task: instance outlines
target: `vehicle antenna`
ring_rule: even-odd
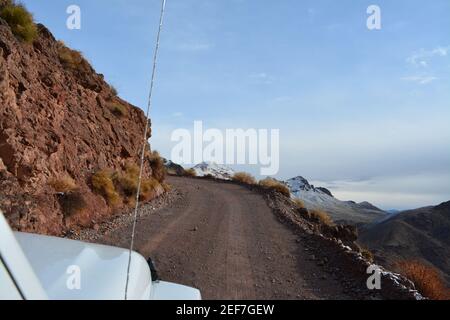
[[[125,290],[125,301],[128,297],[128,290],[130,271],[132,253],[134,245],[135,231],[136,229],[137,217],[139,206],[139,202],[141,186],[144,164],[145,150],[147,145],[147,136],[149,128],[149,117],[151,106],[155,77],[157,64],[157,60],[160,42],[160,37],[163,24],[164,13],[165,13],[166,0],[162,0],[159,25],[156,41],[155,49],[153,59],[153,63],[151,79],[147,108],[146,113],[146,123],[144,132],[143,143],[141,154],[140,163],[140,169],[136,197],[136,201],[131,238],[128,261],[126,281]]]

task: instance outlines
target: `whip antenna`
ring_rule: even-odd
[[[139,201],[140,193],[143,171],[144,164],[145,150],[147,142],[147,135],[149,127],[149,117],[151,105],[154,83],[156,71],[158,54],[160,42],[160,37],[163,24],[164,12],[165,12],[166,0],[162,0],[159,25],[156,41],[155,49],[154,54],[151,80],[146,113],[146,123],[144,132],[143,145],[141,154],[140,165],[140,169],[137,188],[136,201],[131,239],[129,253],[128,261],[126,282],[125,289],[125,301],[128,297],[128,290],[130,271],[132,253],[134,245],[134,240],[137,220],[137,216],[139,207]]]

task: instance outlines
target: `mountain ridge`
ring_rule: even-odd
[[[296,177],[289,179],[285,182],[289,188],[293,196],[302,200],[307,208],[312,209],[318,209],[326,211],[334,221],[338,222],[354,224],[365,224],[372,223],[386,216],[387,213],[370,203],[366,201],[359,203],[352,201],[342,201],[334,197],[332,193],[328,189],[321,187],[316,187],[308,182],[308,180],[301,176],[296,176]]]
[[[450,286],[450,201],[434,206],[430,206],[401,212],[377,224],[367,226],[360,230],[360,236],[358,241],[373,251],[380,261],[388,266],[392,267],[398,260],[419,260],[432,265],[442,272],[448,285]]]

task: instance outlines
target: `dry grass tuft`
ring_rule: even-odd
[[[167,192],[168,192],[172,190],[172,186],[167,183],[161,183],[161,185],[166,193]]]
[[[85,73],[90,71],[91,69],[90,65],[83,56],[83,54],[79,51],[73,50],[69,48],[62,41],[58,41],[58,53],[60,61],[65,68],[75,71],[79,71]]]
[[[0,17],[6,21],[10,27],[14,35],[20,39],[28,43],[32,43],[37,37],[38,31],[36,26],[32,15],[24,6],[20,4],[16,4],[12,1],[6,1],[4,6],[1,7],[0,12]]]
[[[128,164],[124,174],[118,177],[117,182],[119,186],[128,197],[135,197],[138,189],[140,168],[135,164]],[[143,178],[141,182],[141,186],[139,195],[141,200],[147,200],[152,199],[155,195],[156,190],[161,186],[160,182],[151,176],[150,178]]]
[[[157,151],[152,151],[154,152],[148,152],[148,156],[147,157],[149,161],[152,171],[152,175],[158,182],[162,183],[165,179],[167,173],[166,170],[163,159]]]
[[[124,105],[119,103],[110,101],[111,102],[107,102],[106,106],[113,114],[119,117],[122,117],[128,114],[128,110],[127,106]]]
[[[232,180],[238,182],[250,185],[252,185],[256,184],[256,179],[251,175],[247,173],[243,172],[238,172],[237,174],[236,172],[232,178]]]
[[[123,173],[111,170],[103,170],[96,173],[92,178],[92,183],[94,191],[103,195],[107,199],[109,204],[114,206],[119,204],[124,198],[125,203],[131,207],[135,206],[136,195],[138,191],[140,167],[132,162],[126,165]],[[146,201],[154,198],[161,192],[170,190],[169,186],[159,181],[154,177],[146,178],[142,177],[139,195],[139,199]],[[159,167],[159,160],[154,160],[158,162]]]
[[[65,193],[73,191],[78,188],[77,187],[76,182],[69,176],[68,175],[58,178],[51,179],[48,183],[56,192]]]
[[[309,213],[310,218],[311,218],[316,221],[328,226],[333,226],[335,225],[332,219],[331,218],[325,211],[317,209],[313,209],[308,211]]]
[[[110,89],[113,96],[117,96],[118,94],[118,90],[112,85],[110,85]]]
[[[82,211],[88,207],[88,205],[82,194],[78,191],[72,191],[62,195],[59,201],[61,205],[62,209],[62,211],[65,217],[69,217],[74,215]]]
[[[290,197],[290,191],[288,187],[282,183],[274,179],[270,178],[266,178],[260,181],[259,180],[259,185],[265,188],[274,190],[288,197]]]
[[[127,196],[131,196],[136,195],[138,187],[138,184],[140,168],[135,164],[128,164],[125,169],[125,173],[118,177],[117,182],[122,190]]]
[[[119,205],[121,201],[121,197],[116,190],[113,180],[113,173],[107,170],[102,170],[92,175],[92,184],[94,191],[104,196],[110,205],[115,206]]]
[[[156,190],[161,187],[161,184],[155,179],[153,178],[143,179],[141,186],[140,194],[140,198],[145,201],[154,198],[156,195]]]
[[[197,176],[196,171],[192,168],[188,169],[186,169],[184,173],[185,176],[190,177],[195,177]]]
[[[304,203],[301,199],[296,198],[292,200],[295,205],[298,209],[303,209],[305,208],[305,204]]]
[[[363,257],[364,258],[370,262],[373,263],[374,261],[374,256],[372,252],[368,249],[363,247],[361,249],[360,247],[360,252]]]
[[[412,281],[413,281],[416,286],[416,289],[422,294],[428,298],[434,300],[450,300],[450,290],[445,286],[444,282],[441,277],[438,270],[431,266],[425,265],[424,263],[417,261],[406,261],[401,261],[396,264],[396,268],[402,274]]]

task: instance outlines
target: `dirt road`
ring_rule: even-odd
[[[262,196],[238,185],[197,179],[170,177],[168,182],[182,193],[182,197],[171,205],[139,219],[136,236],[136,249],[146,257],[152,257],[162,279],[200,288],[204,299],[343,299],[350,298],[343,293],[341,283],[330,274],[325,274],[317,264],[300,238],[278,220],[266,204]],[[127,247],[130,239],[131,226],[126,226],[111,233],[100,240],[104,243]]]

